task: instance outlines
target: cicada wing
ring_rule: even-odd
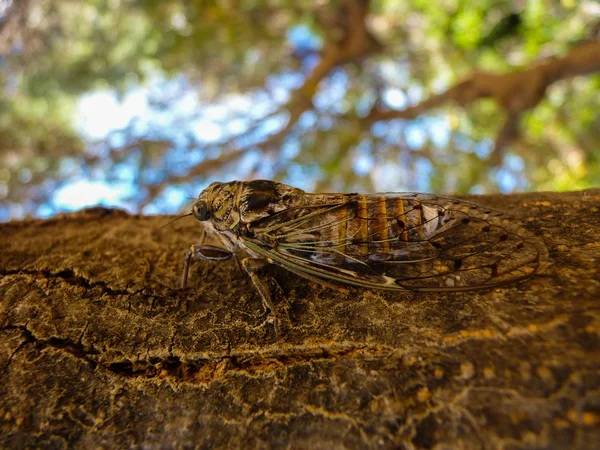
[[[424,194],[379,194],[368,196],[350,196],[345,204],[313,206],[306,214],[290,211],[288,216],[279,216],[279,224],[269,240],[275,244],[265,245],[258,240],[245,242],[251,250],[293,270],[343,283],[373,288],[424,291],[458,291],[491,288],[510,284],[530,277],[543,268],[547,259],[547,250],[538,238],[512,223],[503,214],[466,202]]]
[[[252,241],[244,240],[244,245],[254,253],[276,264],[295,272],[305,273],[310,276],[332,281],[335,283],[352,285],[364,287],[382,289],[406,290],[395,284],[395,280],[374,272],[369,276],[363,272],[359,277],[355,271],[327,263],[321,263],[294,253],[289,253],[281,248],[273,249],[266,248]]]

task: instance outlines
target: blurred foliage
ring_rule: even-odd
[[[48,215],[60,208],[54,196],[61,188],[77,180],[91,180],[122,187],[118,204],[147,212],[174,212],[211,180],[256,177],[274,178],[308,189],[336,191],[411,190],[482,193],[496,191],[577,189],[600,185],[600,75],[594,74],[553,84],[544,101],[521,119],[522,135],[506,150],[501,167],[492,167],[489,158],[495,138],[503,122],[502,112],[492,100],[480,101],[471,106],[450,105],[427,112],[414,120],[365,123],[364,117],[376,103],[399,109],[445,90],[474,70],[508,72],[550,55],[563,55],[576,42],[595,38],[600,22],[600,8],[595,0],[525,0],[514,2],[491,0],[443,0],[371,1],[367,24],[383,48],[359,60],[334,67],[312,92],[296,91],[317,63],[324,43],[340,40],[339,1],[231,0],[175,0],[167,2],[148,0],[0,0],[0,202],[0,219],[30,215]],[[85,132],[82,102],[98,93],[122,103],[143,93],[140,110],[124,123],[93,136]],[[292,127],[277,135],[293,114],[296,96],[313,95],[312,102]],[[87,113],[95,123],[114,119],[92,104]]]

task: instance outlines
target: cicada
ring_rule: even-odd
[[[241,264],[251,278],[263,301],[264,306],[274,314],[275,310],[269,289],[258,274],[258,269],[266,263],[275,264],[297,275],[329,287],[357,286],[367,288],[401,291],[434,292],[463,291],[494,288],[509,285],[529,278],[544,268],[548,259],[547,250],[541,240],[513,223],[502,213],[465,201],[428,194],[412,193],[349,194],[335,193],[307,193],[297,188],[269,180],[214,182],[199,195],[193,206],[191,214],[219,237],[223,247],[204,244],[192,245],[186,256],[182,284],[186,288],[191,259],[222,261],[245,250]],[[274,317],[273,321],[277,330],[278,319]]]

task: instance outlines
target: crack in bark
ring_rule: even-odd
[[[169,377],[193,384],[203,384],[223,377],[226,373],[237,372],[247,372],[267,374],[281,368],[327,359],[336,360],[357,353],[367,353],[373,356],[389,356],[392,350],[380,347],[354,346],[355,345],[312,348],[299,346],[294,353],[278,351],[266,352],[261,355],[251,352],[226,353],[212,355],[205,358],[183,361],[177,355],[171,355],[165,358],[155,357],[133,361],[127,358],[105,364],[101,364],[97,359],[104,353],[92,345],[86,346],[71,339],[54,336],[44,339],[38,337],[25,325],[9,325],[0,329],[1,331],[20,330],[23,336],[23,342],[12,353],[9,359],[9,365],[13,357],[28,344],[33,344],[38,351],[49,348],[65,352],[86,362],[93,371],[99,366],[113,373],[126,377],[136,377],[148,379],[158,377],[162,378]]]
[[[71,286],[83,287],[87,289],[100,288],[102,292],[113,296],[124,295],[129,296],[142,293],[144,289],[139,289],[132,291],[121,289],[117,289],[111,288],[105,281],[91,281],[80,275],[77,275],[73,269],[61,269],[57,271],[52,271],[48,269],[32,270],[4,270],[0,269],[0,276],[4,277],[14,275],[26,275],[48,279],[58,278],[64,281]]]
[[[49,348],[60,349],[74,356],[87,362],[93,370],[99,364],[87,355],[99,355],[101,352],[91,345],[88,349],[82,344],[67,338],[61,338],[54,336],[44,339],[38,338],[26,325],[8,325],[0,329],[2,331],[13,330],[17,330],[21,332],[23,337],[23,341],[11,355],[9,359],[9,364],[15,354],[29,344],[33,344],[39,351]]]

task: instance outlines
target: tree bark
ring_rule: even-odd
[[[473,448],[594,448],[600,441],[600,188],[581,192],[496,195],[475,198],[478,203],[515,214],[515,221],[543,238],[554,264],[528,282],[502,289],[450,294],[421,294],[352,289],[350,295],[330,290],[275,268],[272,273],[282,289],[275,300],[288,308],[290,323],[277,337],[262,310],[260,297],[234,261],[222,263],[194,262],[188,292],[178,289],[185,250],[199,239],[201,226],[190,217],[162,228],[169,218],[132,216],[120,211],[97,208],[44,220],[31,220],[0,225],[0,333],[0,446],[2,448],[135,448]]]

